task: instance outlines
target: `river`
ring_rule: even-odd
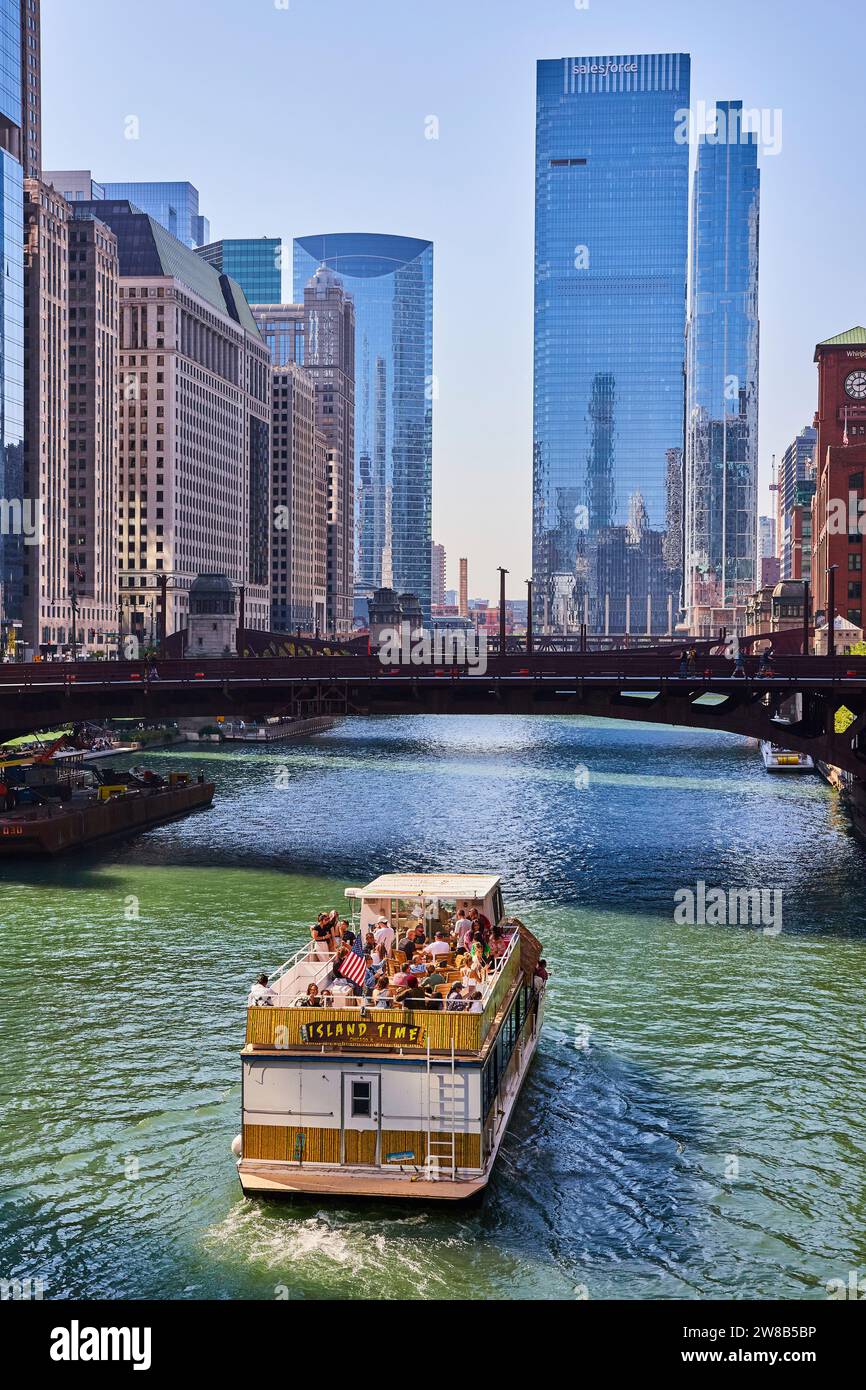
[[[424,717],[346,721],[326,734],[280,746],[187,747],[149,755],[150,766],[205,770],[218,784],[215,809],[83,858],[0,866],[2,1092],[0,1277],[41,1280],[45,1298],[460,1298],[824,1298],[826,1283],[866,1264],[864,1101],[865,852],[852,837],[834,794],[814,777],[767,776],[754,745],[727,735],[596,720]],[[382,870],[492,870],[502,874],[506,904],[542,938],[552,975],[543,1039],[486,1195],[467,1208],[313,1200],[245,1202],[229,1150],[239,1126],[239,1060],[247,988],[258,971],[278,964],[304,942],[312,917]],[[674,894],[699,885],[781,890],[781,922],[770,927],[675,922]]]

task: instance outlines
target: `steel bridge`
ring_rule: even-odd
[[[141,662],[0,664],[0,738],[70,723],[132,717],[155,722],[185,717],[262,719],[271,716],[452,714],[587,715],[724,731],[748,737],[779,742],[866,779],[866,657],[779,655],[770,672],[734,676],[731,661],[702,651],[696,670],[681,676],[678,655],[663,650],[598,652],[508,652],[488,657],[484,671],[468,666],[383,666],[377,656],[361,655],[236,658],[216,660],[161,659],[150,669]],[[835,732],[835,714],[843,706],[855,717],[843,734]]]

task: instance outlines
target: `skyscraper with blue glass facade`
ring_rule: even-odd
[[[199,191],[187,181],[171,182],[122,182],[112,183],[103,181],[104,198],[109,201],[129,201],[140,210],[151,216],[187,247],[194,249],[210,241],[210,225],[208,219],[199,214]]]
[[[261,238],[225,239],[196,248],[197,254],[220,272],[228,275],[240,284],[249,303],[270,305],[280,303],[282,298],[281,278],[282,244],[279,238]]]
[[[390,581],[396,590],[417,595],[425,616],[430,616],[432,480],[432,344],[433,246],[430,241],[398,236],[358,233],[303,237],[294,241],[294,299],[302,302],[305,286],[322,263],[338,273],[355,304],[355,588],[357,599]],[[355,616],[365,616],[366,604],[361,601]]]
[[[743,128],[741,101],[723,101],[716,105],[714,129],[699,136],[693,192],[689,321],[688,325],[685,484],[685,607],[690,630],[697,635],[715,633],[721,625],[733,626],[744,616],[746,600],[757,588],[758,336],[759,172],[757,162],[757,133]]]
[[[536,622],[554,632],[573,632],[584,622],[594,632],[664,631],[678,602],[681,583],[681,524],[688,211],[688,144],[680,132],[690,93],[689,55],[669,53],[541,60],[537,70],[535,304],[534,316],[533,598]]]
[[[26,535],[38,529],[38,520],[23,495],[24,298],[23,271],[23,169],[18,155],[30,152],[32,142],[22,130],[22,45],[26,26],[33,23],[38,36],[38,5],[22,7],[21,0],[0,0],[0,237],[2,241],[3,273],[0,277],[0,507],[0,618],[3,644],[10,652],[23,607],[23,551]],[[34,110],[38,110],[38,87],[37,83]]]

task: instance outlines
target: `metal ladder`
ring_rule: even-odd
[[[438,1181],[443,1175],[451,1180],[456,1180],[456,1120],[457,1082],[455,1044],[452,1035],[451,1044],[450,1073],[437,1073],[436,1078],[439,1082],[439,1099],[442,1103],[437,1116],[437,1123],[447,1127],[445,1132],[433,1130],[433,1086],[434,1074],[432,1070],[430,1042],[428,1037],[427,1048],[427,1160],[426,1164],[428,1180]]]

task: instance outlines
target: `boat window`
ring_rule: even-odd
[[[353,1081],[351,1085],[351,1116],[371,1117],[371,1085],[369,1081]]]

